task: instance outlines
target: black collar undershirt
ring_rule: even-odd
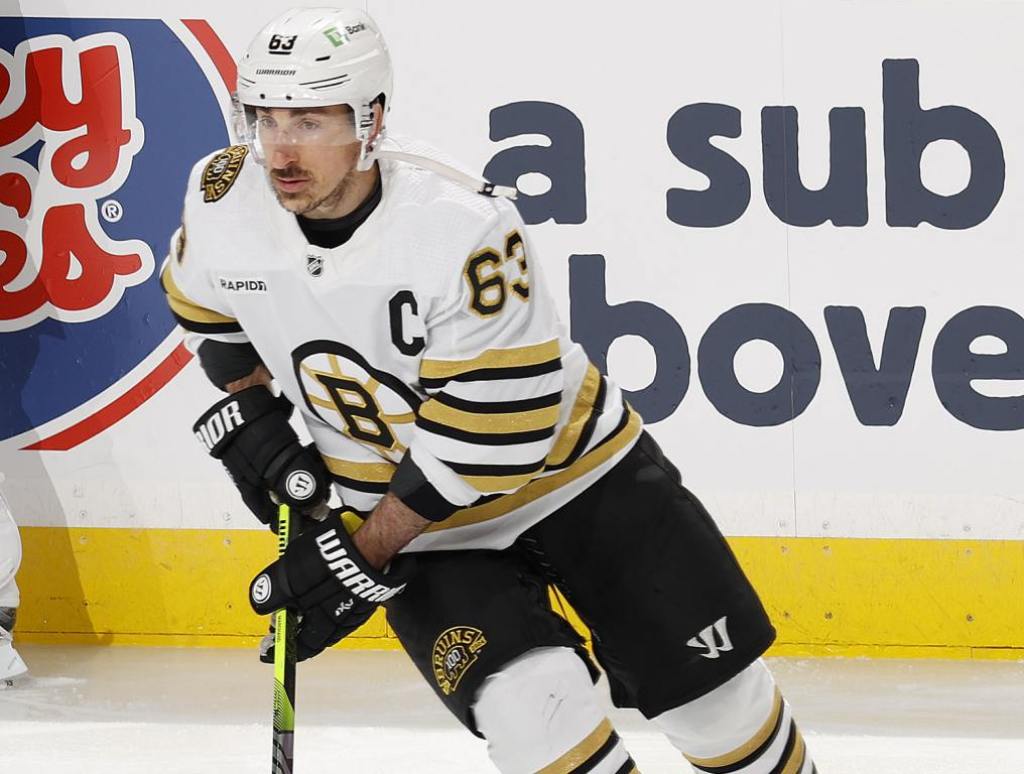
[[[300,228],[309,243],[322,248],[331,249],[346,243],[380,203],[382,195],[381,177],[378,173],[373,191],[353,212],[339,218],[325,219],[308,218],[302,215],[296,216]]]

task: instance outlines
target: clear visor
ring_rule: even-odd
[[[323,148],[345,146],[359,142],[352,108],[346,105],[333,105],[325,107],[305,108],[270,108],[245,106],[238,118],[240,139],[251,146],[261,160],[268,158],[276,152],[290,153],[303,148]]]

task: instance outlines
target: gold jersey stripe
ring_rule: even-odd
[[[600,386],[601,378],[600,371],[590,362],[579,390],[567,423],[560,434],[548,455],[546,461],[549,466],[557,466],[563,464],[574,449],[582,431],[595,408],[594,404]]]
[[[508,413],[492,413],[484,414],[465,411],[448,406],[436,401],[428,401],[420,406],[420,416],[446,426],[474,433],[495,434],[548,429],[556,425],[559,417],[559,409],[558,405],[533,410]]]
[[[483,369],[526,367],[548,362],[560,357],[560,349],[558,340],[554,339],[544,343],[522,347],[505,349],[488,349],[476,357],[468,360],[433,360],[423,359],[420,368],[420,377],[428,379],[449,379],[465,373]]]
[[[586,454],[570,466],[552,475],[533,479],[516,491],[481,505],[460,510],[444,521],[434,523],[427,527],[428,532],[475,524],[502,516],[534,501],[585,475],[605,462],[637,439],[642,429],[642,418],[630,406],[628,422],[617,435]]]
[[[322,455],[327,469],[333,474],[358,481],[370,483],[389,483],[397,467],[394,463],[386,462],[355,462]]]
[[[805,762],[806,752],[806,744],[798,728],[794,727],[796,738],[794,746],[790,757],[782,770],[782,774],[799,774],[803,767]]]
[[[704,768],[714,768],[731,766],[741,761],[760,748],[771,735],[779,721],[783,706],[783,702],[780,689],[776,687],[771,710],[765,722],[747,742],[730,752],[723,755],[711,758],[700,758],[684,755],[692,765]]]
[[[613,732],[613,727],[608,719],[604,719],[593,731],[578,744],[549,765],[540,770],[536,774],[568,774],[584,763],[607,742]]]
[[[166,294],[169,305],[177,316],[193,322],[206,324],[215,323],[238,323],[235,318],[229,317],[208,309],[196,303],[187,297],[175,283],[168,263],[161,274],[161,282]]]
[[[487,494],[497,493],[506,490],[519,488],[531,481],[539,473],[542,468],[538,468],[538,470],[531,473],[502,476],[460,476],[460,478],[478,491]]]

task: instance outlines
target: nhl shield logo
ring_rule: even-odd
[[[459,626],[446,629],[435,642],[432,654],[432,665],[436,681],[444,695],[451,695],[457,688],[461,680],[466,673],[479,658],[479,653],[486,646],[487,641],[481,630],[471,627]]]
[[[311,253],[306,256],[306,267],[309,274],[314,277],[319,277],[322,275],[324,264],[324,260],[323,256]]]

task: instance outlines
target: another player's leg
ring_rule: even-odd
[[[789,710],[759,658],[776,636],[760,601],[721,534],[699,501],[680,484],[679,474],[647,434],[615,468],[576,499],[520,536],[519,546],[563,592],[592,631],[596,656],[608,674],[613,699],[617,705],[635,707],[664,730],[671,741],[700,770],[723,772],[807,774],[815,769]]]
[[[387,603],[389,621],[412,660],[447,707],[471,732],[486,739],[490,756],[498,771],[506,773],[589,771],[593,774],[628,774],[636,768],[610,723],[593,684],[594,673],[579,636],[550,610],[545,581],[520,558],[507,552],[455,551],[418,555],[418,571],[403,594]]]
[[[13,631],[20,599],[19,591],[15,578],[21,559],[21,544],[17,526],[3,497],[0,494],[0,688],[5,687],[28,670],[13,644]]]
[[[12,686],[15,679],[24,675],[27,671],[27,667],[20,655],[14,647],[12,634],[16,617],[16,608],[0,607],[0,689]]]

